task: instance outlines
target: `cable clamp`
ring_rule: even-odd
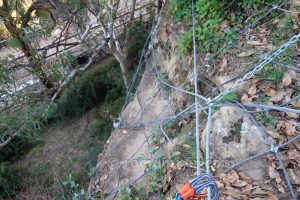
[[[116,129],[120,127],[123,121],[123,120],[122,116],[120,116],[113,122],[113,126],[115,130]]]
[[[271,147],[270,151],[276,154],[277,152],[278,154],[279,147],[274,145],[271,145]]]
[[[209,96],[207,99],[206,97],[206,102],[208,106],[211,104],[211,100],[212,100]]]

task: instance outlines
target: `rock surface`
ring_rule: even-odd
[[[234,164],[256,154],[264,151],[270,148],[265,141],[257,126],[251,120],[248,115],[244,113],[241,109],[235,107],[227,106],[221,108],[213,114],[210,135],[210,156],[212,164],[216,169],[218,174],[219,174]],[[262,182],[267,170],[267,164],[261,159],[250,161],[238,168],[240,170],[246,173],[256,182]],[[202,147],[205,147],[205,129],[202,134]]]

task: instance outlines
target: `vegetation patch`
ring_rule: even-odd
[[[195,2],[195,13],[196,25],[195,29],[196,35],[196,43],[201,52],[213,52],[215,51],[226,42],[232,41],[238,39],[236,34],[245,22],[249,15],[244,11],[248,11],[252,9],[257,10],[267,3],[276,3],[276,0],[259,1],[257,0],[230,1],[222,0],[200,0]],[[191,1],[185,0],[171,0],[169,3],[168,9],[174,19],[178,23],[182,23],[184,27],[188,27],[185,33],[178,36],[178,47],[179,51],[183,56],[190,52],[192,48],[192,5]]]
[[[17,130],[17,122],[22,117],[26,116],[20,112],[26,113],[29,123],[28,128],[24,129],[24,132],[5,148],[1,149],[1,157],[2,161],[6,160],[11,162],[1,162],[0,186],[0,190],[5,192],[1,192],[2,198],[12,197],[20,192],[23,195],[29,195],[29,190],[35,190],[42,194],[48,194],[53,197],[61,198],[62,192],[60,188],[56,184],[61,184],[66,196],[74,195],[71,191],[80,188],[85,188],[88,178],[88,174],[96,163],[98,155],[103,150],[103,145],[109,136],[111,131],[112,121],[109,115],[116,115],[119,111],[124,100],[124,90],[121,75],[118,64],[114,59],[108,59],[105,63],[87,72],[74,82],[63,94],[57,103],[48,105],[44,102],[24,110],[20,110],[13,115],[3,116],[2,119],[10,123],[11,128],[14,123]],[[69,133],[62,126],[60,131],[53,132],[51,127],[47,132],[45,127],[57,126],[59,121],[68,119],[71,124],[64,125],[68,127],[73,123],[76,123],[76,118],[97,105],[99,105],[93,117],[97,119],[92,126],[90,132],[84,133],[82,140],[80,135],[73,135],[81,130],[74,130]],[[47,161],[41,158],[37,161],[33,161],[39,158],[42,152],[51,147],[56,149],[52,155],[43,155],[51,159]],[[28,152],[30,149],[29,160],[17,167],[12,163],[16,160],[22,160],[21,156]],[[35,121],[29,121],[34,113],[37,116]],[[70,180],[69,173],[73,179],[64,185],[61,182]],[[42,134],[42,132],[53,134],[53,136]],[[59,135],[63,133],[67,135]],[[60,152],[65,154],[60,155]],[[62,146],[60,142],[64,143]]]

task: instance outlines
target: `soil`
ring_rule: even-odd
[[[53,174],[56,176],[51,178],[62,181],[71,174],[79,174],[85,171],[87,166],[86,160],[92,160],[90,153],[91,148],[100,145],[100,141],[97,140],[89,134],[89,130],[94,119],[92,117],[92,111],[89,111],[81,116],[73,119],[68,119],[59,123],[52,127],[40,136],[39,140],[42,141],[37,146],[32,149],[24,156],[13,164],[18,167],[27,169],[31,173],[35,174],[35,170],[48,170],[46,169],[40,169],[46,165],[51,166],[47,175],[51,176]],[[31,185],[28,187],[36,187],[35,185]],[[33,178],[28,176],[28,180]],[[32,191],[31,189],[27,189],[28,191]],[[97,155],[95,155],[95,160]]]
[[[114,130],[107,144],[105,151],[100,155],[95,176],[91,182],[90,189],[89,188],[91,194],[99,192],[100,189],[103,194],[109,194],[119,188],[118,187],[126,185],[138,179],[145,172],[145,163],[139,163],[139,157],[143,157],[147,159],[151,158],[148,138],[155,133],[155,128],[154,123],[147,123],[155,119],[158,122],[174,112],[165,94],[160,88],[157,81],[154,76],[149,76],[152,66],[148,64],[138,89],[137,90],[137,94],[122,113],[122,116],[124,120],[123,127],[127,127]],[[136,124],[140,124],[142,126],[132,127]]]

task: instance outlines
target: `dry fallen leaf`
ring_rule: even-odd
[[[275,86],[271,84],[261,84],[260,86],[259,84],[259,89],[263,91],[266,95],[270,97],[274,96],[276,92],[275,93],[274,87],[275,89]]]
[[[271,166],[269,166],[268,173],[269,177],[272,179],[276,179],[280,178],[280,175],[278,171],[276,170]]]
[[[277,49],[275,48],[277,47],[272,44],[267,44],[266,47],[268,50],[273,51],[275,49]]]
[[[248,103],[252,102],[252,98],[250,97],[249,96],[249,95],[245,93],[245,94],[242,95],[241,100],[242,103]]]
[[[167,32],[166,27],[163,27],[160,32],[161,32],[160,35],[160,39],[163,41],[167,41],[168,37],[168,33]]]
[[[287,121],[284,123],[286,132],[288,135],[294,135],[296,132],[296,127],[297,123],[292,121]]]
[[[259,188],[257,188],[250,194],[253,196],[264,196],[268,194],[269,193],[262,190],[262,189],[258,187]],[[254,199],[252,200],[257,199],[261,200],[261,198],[252,198]]]
[[[285,193],[285,189],[282,187],[284,186],[282,186],[279,184],[277,185],[279,192],[284,193]]]
[[[276,92],[275,91],[274,89],[270,88],[269,88],[264,91],[266,95],[270,97],[274,96]]]
[[[216,183],[219,189],[223,189],[225,187],[223,182],[221,181],[216,181]]]
[[[228,21],[224,20],[222,21],[221,21],[220,25],[222,30],[226,29],[228,26],[229,28]]]
[[[294,92],[294,90],[290,88],[289,88],[285,90],[284,98],[284,102],[289,102],[291,99],[291,97]]]
[[[273,194],[272,193],[268,193],[268,199],[271,200],[279,200],[279,198]]]
[[[290,13],[291,17],[295,19],[297,22],[298,20],[298,12],[297,8],[294,7],[296,6],[291,6],[290,9]]]
[[[282,84],[285,86],[287,86],[291,84],[292,82],[292,78],[290,74],[288,73],[286,73],[283,78],[282,80]]]
[[[171,174],[172,170],[168,167],[167,166],[167,171],[163,181],[163,192],[165,192],[169,189],[171,180],[172,179]]]
[[[271,137],[275,139],[279,139],[280,138],[280,134],[278,132],[270,131],[272,130],[267,130],[267,132]]]
[[[235,188],[228,186],[226,186],[225,190],[227,191],[225,192],[231,193],[236,195],[241,194],[241,191]]]
[[[251,85],[251,86],[248,91],[248,94],[251,96],[255,94],[256,94],[257,90],[257,88],[255,84]]]
[[[287,168],[288,174],[292,184],[299,185],[300,185],[300,174],[299,169],[293,169],[289,168],[288,170]]]
[[[238,174],[241,180],[242,180],[248,183],[248,184],[252,184],[253,180],[252,181],[251,177],[246,174],[242,172],[239,172]]]
[[[252,184],[247,184],[245,188],[242,189],[242,193],[246,195],[248,195],[252,192],[251,191],[253,188]]]
[[[288,157],[288,159],[293,160],[299,160],[300,159],[300,155],[299,151],[298,151],[295,149],[292,150],[287,153]]]
[[[234,183],[239,180],[239,176],[238,175],[235,171],[232,171],[227,174],[221,174],[221,180],[226,184],[230,184]]]
[[[223,58],[222,60],[221,69],[223,69],[224,70],[227,66],[228,62],[226,58]]]
[[[232,186],[239,187],[245,187],[247,184],[247,182],[240,180],[238,180],[234,183],[232,183]]]
[[[247,44],[255,46],[259,46],[264,44],[263,43],[259,41],[247,41]]]
[[[265,35],[261,35],[259,38],[261,39],[261,42],[266,44],[268,41],[266,36]]]
[[[277,183],[280,183],[281,181],[280,174],[274,167],[270,166],[269,165],[268,174],[271,179],[275,179]]]
[[[100,179],[100,181],[104,181],[108,178],[108,174],[103,174]]]
[[[284,94],[285,94],[283,90],[279,90],[281,91],[277,91],[275,95],[270,98],[270,101],[274,102],[278,102],[282,100],[284,96]]]
[[[292,105],[297,108],[300,108],[300,100],[293,102]]]
[[[250,56],[254,54],[254,52],[250,51],[246,51],[248,52],[242,52],[237,55],[237,57],[246,57]]]
[[[274,25],[279,23],[280,20],[277,18],[274,20],[273,20],[272,24],[274,24]]]
[[[251,103],[253,100],[253,98],[257,98],[259,96],[257,95],[253,95],[251,96],[245,93],[245,95],[244,93],[242,97],[241,98],[241,102],[244,103]]]
[[[265,27],[261,27],[260,29],[259,27],[259,32],[263,34],[268,35],[272,32],[271,31],[266,29]]]
[[[299,117],[299,115],[295,113],[291,112],[286,112],[286,113],[288,117],[298,119]]]
[[[260,79],[259,79],[255,77],[252,79],[252,84],[256,84],[256,85],[260,83]]]

